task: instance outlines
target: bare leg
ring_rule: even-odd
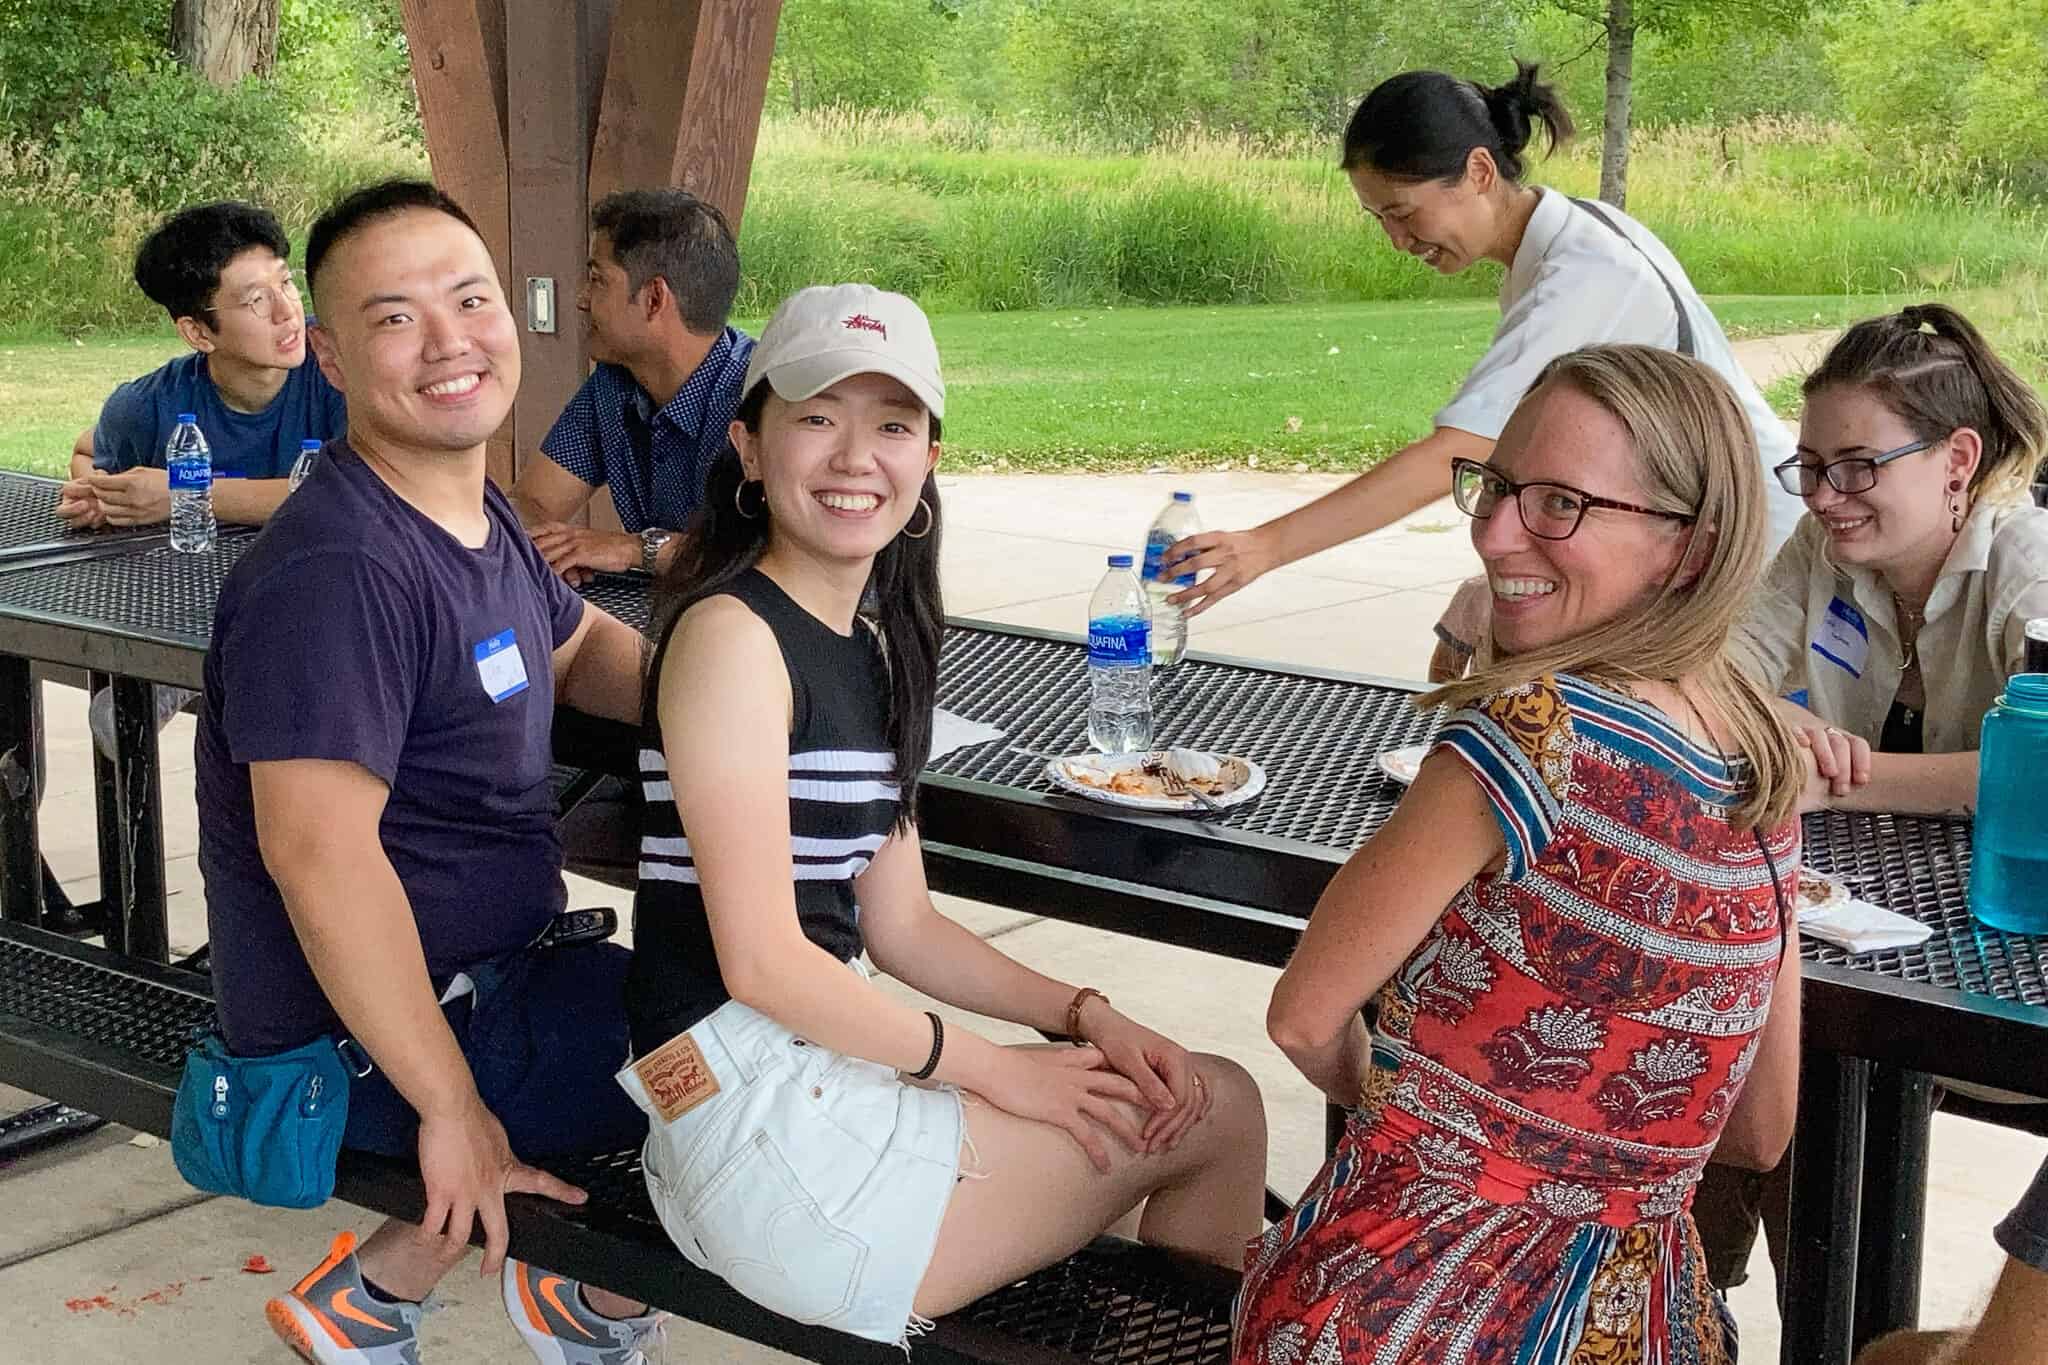
[[[1264,1112],[1256,1085],[1242,1067],[1219,1057],[1195,1058],[1214,1099],[1209,1113],[1168,1153],[1140,1157],[1113,1143],[1111,1173],[1100,1174],[1066,1132],[971,1100],[967,1123],[984,1178],[958,1182],[943,1221],[932,1261],[915,1301],[918,1314],[937,1317],[1075,1251],[1142,1205],[1138,1232],[1147,1243],[1173,1248],[1234,1269],[1242,1265],[1243,1247],[1262,1227],[1266,1140]]]

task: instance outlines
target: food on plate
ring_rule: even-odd
[[[1198,791],[1211,797],[1220,797],[1239,788],[1249,779],[1249,768],[1240,758],[1218,758],[1192,750],[1179,749],[1140,755],[1062,760],[1060,768],[1065,775],[1086,787],[1123,796],[1170,800],[1184,800],[1186,791]]]
[[[1177,747],[1167,750],[1163,760],[1165,768],[1186,783],[1202,785],[1204,790],[1212,790],[1208,785],[1220,781],[1223,766],[1214,756],[1195,750]]]
[[[1847,886],[1824,873],[1803,866],[1798,870],[1797,904],[1801,915],[1832,909],[1844,904],[1851,898]]]
[[[1420,744],[1400,748],[1382,753],[1377,756],[1377,762],[1382,771],[1395,780],[1404,784],[1410,784],[1418,777],[1420,766],[1430,751],[1430,744]]]

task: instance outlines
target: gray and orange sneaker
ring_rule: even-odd
[[[384,1301],[371,1296],[364,1286],[353,1232],[345,1231],[336,1236],[327,1257],[289,1292],[268,1301],[264,1313],[275,1334],[305,1360],[319,1365],[420,1365],[416,1329],[426,1308],[417,1303]]]
[[[508,1257],[502,1270],[501,1282],[505,1308],[515,1328],[541,1365],[648,1365],[647,1350],[655,1347],[669,1315],[655,1310],[629,1319],[612,1319],[596,1313],[583,1301],[579,1283]]]

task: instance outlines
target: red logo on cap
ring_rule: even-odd
[[[845,319],[842,325],[848,330],[865,330],[878,333],[884,340],[888,339],[886,327],[880,320],[861,313],[857,313]]]

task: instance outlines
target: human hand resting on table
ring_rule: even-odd
[[[167,470],[148,467],[138,467],[118,473],[95,472],[84,476],[103,510],[106,524],[122,527],[144,526],[164,523],[170,519],[171,507]]]
[[[580,586],[591,578],[594,572],[624,573],[640,566],[642,546],[638,537],[626,532],[611,532],[557,522],[543,522],[533,527],[531,534],[535,545],[552,569],[573,586]]]
[[[1146,1154],[1170,1151],[1209,1108],[1212,1100],[1190,1054],[1180,1045],[1120,1014],[1097,995],[1084,1000],[1078,1022],[1085,1040],[1098,1048],[1110,1067],[1133,1083],[1140,1095],[1140,1102],[1152,1111],[1140,1133],[1143,1144],[1138,1150]]]
[[[1143,1107],[1145,1102],[1137,1086],[1110,1065],[1104,1053],[1096,1047],[1003,1047],[1001,1068],[981,1087],[981,1097],[1007,1112],[1061,1127],[1077,1142],[1097,1169],[1106,1174],[1112,1167],[1104,1130],[1118,1138],[1130,1152],[1141,1153],[1147,1149],[1141,1132],[1119,1103]]]
[[[1773,699],[1773,708],[1791,731],[1794,741],[1809,761],[1807,790],[1801,801],[1801,810],[1826,809],[1832,798],[1840,798],[1871,781],[1871,747],[1866,740],[1830,725],[1809,711],[1786,699]]]
[[[1166,552],[1165,563],[1175,576],[1207,572],[1207,576],[1168,598],[1190,619],[1277,567],[1278,555],[1263,529],[1234,532],[1203,532],[1174,543]]]
[[[481,1219],[485,1234],[483,1275],[497,1276],[506,1253],[509,1236],[503,1197],[509,1193],[533,1193],[567,1204],[583,1204],[588,1194],[550,1174],[520,1162],[513,1154],[502,1125],[473,1093],[466,1102],[445,1113],[421,1115],[417,1146],[427,1205],[417,1238],[424,1244],[445,1243],[452,1250],[467,1243],[474,1223]]]
[[[92,485],[86,479],[72,479],[62,484],[53,511],[55,516],[73,530],[96,530],[108,524],[106,514]]]

